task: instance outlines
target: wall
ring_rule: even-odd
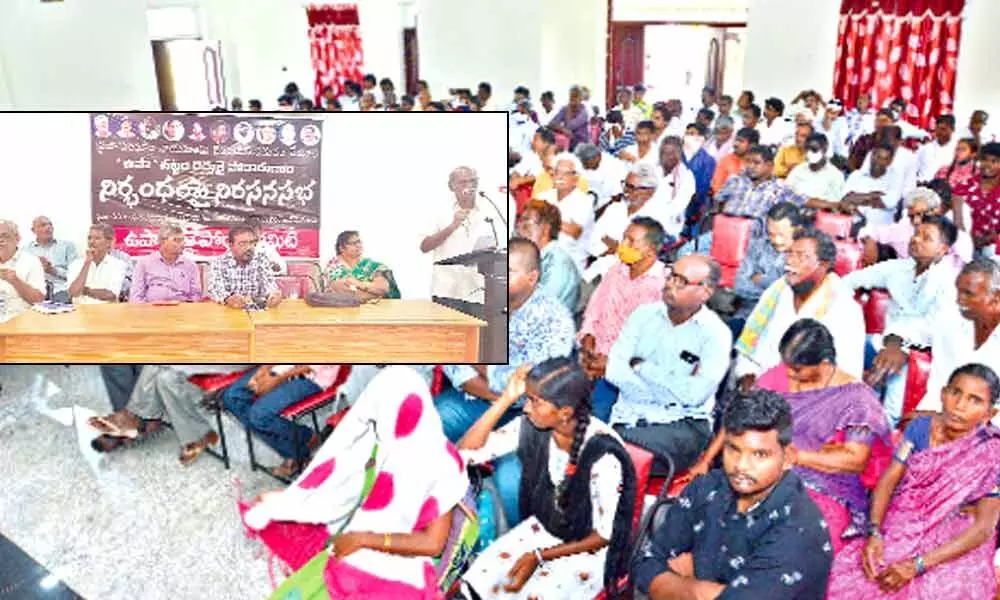
[[[826,96],[832,90],[834,64],[836,53],[840,0],[749,0],[744,69],[744,87],[755,92],[761,105],[765,97],[776,96],[789,101],[804,89],[815,89]]]
[[[974,109],[986,109],[991,115],[991,126],[995,128],[1000,118],[1000,72],[996,67],[996,58],[1000,53],[1000,37],[996,33],[996,26],[1000,21],[1000,3],[993,0],[966,0],[966,6],[959,49],[959,59],[957,68],[955,98],[955,112],[961,124],[965,124]]]
[[[605,86],[606,54],[605,38],[607,34],[607,20],[608,0],[550,0],[542,3],[542,51],[536,59],[541,61],[539,86],[530,88],[536,98],[545,90],[552,90],[558,99],[567,98],[569,86],[576,84],[589,86],[593,98],[603,98]],[[513,87],[504,90],[512,93]]]
[[[3,58],[6,86],[0,86],[0,109],[41,110],[77,109],[81,107],[96,109],[139,109],[156,110],[159,106],[151,49],[147,34],[144,2],[133,0],[93,0],[58,3],[41,3],[36,0],[3,0],[0,4],[0,54]]]
[[[405,297],[426,298],[430,295],[431,258],[419,252],[419,244],[427,228],[431,210],[452,204],[447,186],[448,175],[455,166],[468,165],[479,170],[481,189],[506,210],[497,188],[506,183],[506,158],[507,116],[498,114],[404,114],[316,113],[325,120],[322,152],[321,229],[321,259],[324,265],[332,256],[336,236],[345,229],[359,229],[368,255],[391,266]],[[4,204],[0,217],[18,222],[24,243],[32,238],[30,227],[32,219],[42,213],[52,218],[57,235],[83,247],[91,220],[90,137],[87,113],[15,114],[0,114],[0,130],[19,143],[0,147],[0,177],[5,181]]]

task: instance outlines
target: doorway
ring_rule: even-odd
[[[215,107],[227,107],[227,102],[222,67],[221,42],[197,39],[176,39],[172,40],[156,40],[152,42],[153,57],[162,110],[173,112],[194,112],[207,111]]]

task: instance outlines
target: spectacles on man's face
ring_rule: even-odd
[[[682,274],[670,271],[665,280],[667,285],[682,288],[692,286],[699,286],[704,285],[704,281],[693,282]]]
[[[626,193],[636,191],[650,190],[654,188],[647,186],[640,186],[625,182],[623,182],[623,189]]]
[[[7,232],[3,232],[5,233],[0,233],[0,242],[4,242],[13,241],[15,238],[14,234]]]

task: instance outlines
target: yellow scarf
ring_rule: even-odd
[[[779,300],[782,293],[788,285],[785,278],[781,278],[763,296],[747,320],[736,344],[736,350],[748,356],[753,355],[760,341],[761,337],[774,315]],[[833,294],[833,287],[830,276],[827,276],[821,285],[809,298],[801,308],[800,312],[805,312],[814,302],[819,303],[814,313],[814,318],[820,320],[826,315],[832,306]]]

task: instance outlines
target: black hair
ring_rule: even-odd
[[[698,109],[697,116],[699,118],[706,118],[710,121],[713,121],[715,118],[715,112],[710,109],[706,108]]]
[[[292,95],[284,94],[277,99],[277,103],[280,105],[295,105],[295,99]]]
[[[727,94],[724,94],[719,97],[719,102],[726,102],[733,103],[734,101],[733,97],[732,96]]]
[[[736,137],[746,140],[751,146],[751,147],[759,145],[760,135],[756,129],[748,127],[743,127],[737,131]]]
[[[980,150],[980,156],[982,157],[989,156],[995,158],[1000,159],[1000,143],[996,142],[988,142],[990,143],[983,144]]]
[[[487,82],[479,82],[477,91],[485,92],[488,94],[492,94],[492,85]]]
[[[400,103],[403,104],[408,104],[412,106],[415,104],[415,100],[413,96],[409,95],[403,95],[400,99]]]
[[[524,255],[527,260],[527,268],[529,272],[534,271],[540,271],[541,265],[541,258],[539,249],[533,241],[523,237],[514,237],[509,240],[508,245],[508,253],[512,254],[520,252]]]
[[[262,108],[262,104],[260,100],[258,99],[250,99],[247,104],[249,108]]]
[[[542,141],[550,145],[555,143],[556,139],[555,134],[553,130],[547,127],[540,127],[535,133],[535,135],[539,136]]]
[[[951,220],[945,217],[936,215],[929,215],[922,218],[921,225],[932,225],[938,228],[942,240],[950,247],[954,245],[958,236],[958,229]]]
[[[940,198],[944,206],[949,207],[951,206],[952,196],[952,189],[950,184],[947,179],[941,178],[935,178],[921,186],[934,191]]]
[[[632,219],[631,224],[640,226],[644,228],[646,232],[645,238],[658,252],[663,245],[666,236],[664,228],[660,222],[650,217],[640,216]]]
[[[355,230],[345,230],[338,235],[336,241],[335,248],[338,255],[341,253],[348,244],[348,240],[352,237],[359,236],[359,232]]]
[[[802,224],[802,214],[800,208],[792,202],[783,201],[775,204],[767,211],[767,220],[778,222],[784,220],[789,220],[794,228]]]
[[[741,435],[749,431],[763,432],[777,430],[779,443],[784,447],[788,446],[792,439],[792,419],[790,406],[781,394],[772,391],[760,389],[754,389],[736,401],[728,404],[723,415],[723,425],[728,435]]]
[[[703,136],[703,137],[707,135],[708,131],[707,127],[702,123],[698,122],[694,122],[687,125],[686,130],[691,129],[695,129],[699,135]]]
[[[287,95],[296,95],[300,92],[299,88],[295,82],[289,82],[285,87],[283,92]]]
[[[660,146],[661,150],[664,146],[670,145],[678,148],[679,149],[683,149],[683,141],[680,137],[672,135],[664,137],[661,142]]]
[[[816,252],[818,260],[827,264],[829,269],[832,270],[836,264],[837,252],[836,245],[830,236],[826,233],[812,227],[808,227],[799,231],[794,235],[793,240],[810,239],[814,241],[816,245]]]
[[[778,98],[772,97],[765,100],[765,107],[769,107],[779,114],[779,116],[783,114],[785,109],[784,102]]]
[[[441,102],[436,101],[435,102],[431,102],[428,106],[437,110],[441,112],[443,112],[447,111],[447,107]]]
[[[369,73],[365,75],[363,79],[365,83],[369,83],[373,84],[373,85],[377,83],[377,80],[374,74]]]
[[[751,104],[747,110],[755,119],[761,119],[762,113],[760,106],[756,104]]]
[[[519,94],[525,96],[526,98],[530,98],[530,91],[528,87],[523,86],[519,86],[515,88],[514,93],[515,95]]]
[[[661,115],[665,122],[669,123],[671,119],[671,114],[669,110],[666,106],[661,104],[656,104],[653,108],[651,112],[656,112]]]
[[[882,143],[878,143],[872,150],[872,159],[874,159],[874,153],[880,150],[883,150],[889,153],[892,158],[895,152],[895,148],[890,144],[886,142]]]
[[[624,125],[624,119],[621,110],[609,110],[606,116],[605,121],[609,123]]]
[[[236,237],[241,234],[246,233],[250,233],[252,236],[255,232],[254,228],[248,224],[237,224],[230,227],[228,234],[228,240],[230,244],[234,243]]]
[[[421,87],[427,88],[429,87],[427,81],[423,79],[421,79],[417,81],[417,85],[418,89]]]
[[[817,366],[826,361],[836,366],[836,351],[833,336],[827,327],[817,320],[809,318],[805,318],[794,322],[786,331],[779,342],[779,351],[783,361],[787,365]]]
[[[304,99],[299,102],[299,106],[300,110],[305,111],[310,111],[314,108],[314,104],[312,100]]]
[[[387,85],[394,88],[394,84],[392,80],[388,78],[384,78],[379,81],[379,86],[381,87]]]
[[[549,100],[554,102],[554,93],[551,91],[546,91],[541,94],[540,99],[541,100]]]
[[[884,108],[879,110],[876,114],[876,116],[885,116],[889,118],[895,123],[895,114],[890,108]]]
[[[990,389],[990,403],[995,406],[1000,400],[1000,379],[994,370],[989,367],[979,363],[970,363],[959,367],[952,372],[948,380],[948,384],[951,385],[957,377],[964,375],[978,378],[984,381]]]
[[[647,130],[651,132],[655,132],[655,126],[653,122],[649,120],[644,120],[639,122],[636,126],[636,130],[643,129]]]
[[[953,114],[944,114],[938,116],[935,120],[935,125],[943,124],[948,126],[952,129],[955,129],[956,125],[956,120]]]
[[[557,502],[561,510],[566,511],[571,500],[566,492],[576,467],[583,444],[587,428],[590,422],[592,385],[591,380],[578,362],[568,357],[558,357],[546,360],[534,366],[528,374],[528,380],[536,385],[540,396],[547,401],[560,408],[569,406],[573,408],[576,427],[570,452],[566,475],[556,490]]]
[[[828,147],[828,139],[826,135],[822,133],[813,132],[808,136],[806,140],[806,144],[813,143],[813,142],[818,143],[824,148]]]
[[[741,96],[746,96],[752,106],[756,98],[755,93],[749,90],[744,90],[741,92]]]
[[[756,154],[760,156],[765,162],[772,163],[774,162],[775,155],[774,151],[770,146],[760,145],[752,145],[747,151],[746,155]]]

